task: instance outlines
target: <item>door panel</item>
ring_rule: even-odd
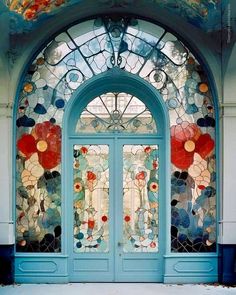
[[[114,255],[113,250],[114,237],[113,222],[110,211],[113,206],[112,200],[109,193],[113,193],[110,182],[111,168],[111,160],[113,156],[112,142],[107,141],[104,145],[102,140],[91,140],[87,141],[79,140],[73,140],[70,145],[71,157],[70,161],[72,178],[70,181],[72,199],[71,206],[69,210],[70,228],[71,228],[68,246],[70,255],[70,262],[69,269],[71,282],[77,282],[114,281]]]
[[[74,253],[91,252],[102,253],[109,252],[109,221],[108,217],[109,213],[109,162],[108,164],[109,149],[109,145],[74,145],[73,149],[74,155],[73,172],[74,204]]]
[[[123,225],[123,238],[124,242],[123,247],[123,252],[129,253],[136,252],[158,252],[158,198],[159,188],[158,169],[159,153],[157,145],[123,145]]]
[[[122,157],[122,166],[120,167],[121,173],[119,174],[121,178],[120,183],[121,190],[117,189],[121,196],[121,205],[118,206],[122,212],[122,218],[116,221],[118,227],[117,244],[115,260],[116,270],[116,281],[151,282],[162,282],[162,254],[159,250],[159,237],[162,236],[159,229],[160,223],[159,209],[160,203],[160,197],[162,190],[159,178],[159,145],[156,144],[158,140],[148,140],[142,139],[140,145],[140,140],[131,140],[130,144],[126,144],[128,140],[119,142],[119,152]]]
[[[76,282],[89,281],[146,282],[155,282],[162,281],[162,254],[159,250],[159,239],[161,235],[159,214],[161,187],[159,179],[159,146],[156,140],[142,140],[142,144],[136,140],[134,145],[132,140],[124,140],[114,136],[114,139],[99,139],[74,140],[71,144],[73,152],[71,159],[72,172],[71,190],[73,197],[73,217],[71,218],[73,226],[69,243],[70,253],[70,274],[71,280]]]

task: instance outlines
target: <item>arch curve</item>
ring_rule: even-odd
[[[139,98],[147,106],[149,110],[152,110],[153,115],[158,125],[158,135],[161,136],[165,135],[168,139],[169,135],[169,117],[165,103],[156,89],[146,81],[135,75],[121,70],[118,68],[113,68],[106,72],[93,77],[84,83],[76,90],[68,104],[65,113],[63,126],[64,124],[66,130],[65,134],[69,134],[73,135],[72,126],[75,126],[80,112],[91,100],[93,98],[107,92],[125,92]],[[76,116],[72,115],[76,113]]]
[[[74,26],[58,36],[40,53],[32,63],[25,78],[19,100],[17,120],[17,141],[19,165],[22,172],[17,188],[19,200],[23,196],[31,197],[39,212],[33,230],[37,231],[37,249],[32,248],[32,240],[26,241],[22,232],[22,223],[18,229],[18,251],[44,251],[40,243],[60,225],[60,210],[54,200],[46,203],[48,207],[44,207],[44,191],[49,199],[52,193],[58,195],[60,200],[61,187],[60,162],[61,128],[67,124],[63,119],[65,110],[67,117],[72,109],[80,108],[80,103],[85,103],[96,89],[99,93],[107,89],[117,91],[122,83],[122,92],[126,89],[147,101],[148,109],[156,109],[158,114],[164,119],[162,129],[165,136],[171,139],[171,171],[167,179],[171,179],[171,192],[173,201],[172,230],[172,252],[214,252],[216,248],[216,209],[215,132],[215,122],[214,105],[208,80],[201,66],[185,46],[174,36],[162,28],[141,19],[124,18],[116,16],[91,20]],[[26,213],[30,210],[19,205],[17,214]],[[69,133],[70,123],[74,125],[76,118],[71,117],[65,131]],[[155,102],[144,98],[149,94],[153,97],[160,96]],[[37,190],[38,201],[33,198],[32,189]],[[79,95],[85,95],[84,101],[74,98]],[[54,187],[48,186],[48,178],[54,183]],[[38,167],[35,172],[32,168],[32,164]],[[101,77],[105,82],[100,85]],[[135,88],[133,81],[140,87]],[[78,28],[84,32],[78,34]],[[187,246],[181,246],[183,241]],[[51,209],[50,203],[54,203]],[[72,70],[76,71],[71,75]],[[57,251],[61,249],[51,249]]]
[[[189,23],[178,15],[170,12],[157,4],[144,1],[138,5],[133,5],[133,3],[125,3],[122,5],[113,6],[113,1],[101,1],[101,5],[94,5],[94,1],[82,1],[84,3],[74,4],[66,8],[52,17],[39,19],[36,24],[26,30],[27,34],[18,37],[16,28],[16,34],[13,33],[14,39],[14,43],[17,48],[17,62],[19,66],[16,68],[17,72],[12,73],[16,79],[25,74],[25,69],[20,66],[29,63],[35,58],[35,53],[42,49],[45,44],[53,37],[57,35],[62,30],[76,23],[86,20],[94,18],[94,16],[115,15],[122,15],[137,16],[150,22],[153,22],[164,27],[178,37],[184,43],[188,46],[201,63],[205,65],[210,77],[216,81],[214,87],[219,87],[220,75],[220,60],[217,55],[221,45],[216,42],[217,39]],[[10,87],[15,90],[15,84]],[[18,41],[22,46],[17,46]],[[173,27],[173,23],[178,25]],[[219,94],[221,89],[217,89]]]

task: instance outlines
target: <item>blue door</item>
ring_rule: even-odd
[[[70,141],[70,161],[71,169],[70,186],[71,206],[69,215],[70,221],[69,242],[70,264],[70,280],[74,282],[113,282],[162,282],[162,277],[164,236],[163,232],[162,201],[163,189],[161,184],[163,175],[159,172],[163,170],[161,158],[161,142],[156,138],[142,138],[113,135],[105,137],[101,136],[94,138],[75,138]]]

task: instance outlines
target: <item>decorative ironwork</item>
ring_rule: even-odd
[[[76,128],[76,132],[83,133],[111,132],[150,133],[156,133],[157,131],[156,124],[150,112],[144,104],[137,98],[133,96],[126,93],[107,93],[100,96],[91,101],[83,111],[78,121]]]

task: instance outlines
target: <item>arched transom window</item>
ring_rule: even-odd
[[[77,123],[76,128],[76,133],[91,133],[104,132],[141,133],[145,134],[150,133],[155,134],[157,131],[155,120],[149,110],[144,103],[134,96],[126,93],[108,93],[98,96],[90,102],[83,111]]]

